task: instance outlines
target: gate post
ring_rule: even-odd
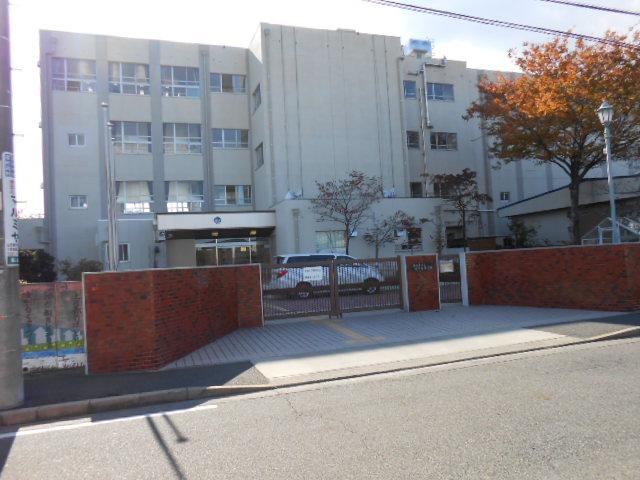
[[[409,295],[408,291],[407,270],[407,255],[398,257],[400,268],[400,283],[401,299],[404,311],[407,312],[409,311]]]
[[[459,260],[460,278],[461,284],[460,284],[462,300],[462,306],[469,306],[468,282],[467,275],[466,256],[466,252],[459,252]]]

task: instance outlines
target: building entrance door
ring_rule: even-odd
[[[256,263],[262,263],[267,262],[270,257],[270,247],[269,240],[265,238],[241,238],[229,239],[225,238],[223,239],[217,239],[200,241],[196,243],[196,262],[197,266],[213,266],[232,265]]]

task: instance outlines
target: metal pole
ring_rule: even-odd
[[[2,165],[3,201],[0,207],[0,410],[16,407],[22,404],[24,400],[20,331],[21,325],[19,294],[19,270],[16,260],[17,237],[13,241],[12,252],[6,246],[17,229],[16,205],[14,191],[15,181],[13,174],[13,140],[10,49],[8,0],[0,0],[0,152],[2,152]],[[11,226],[11,232],[5,225]]]
[[[117,271],[118,267],[118,248],[116,201],[116,194],[114,174],[114,168],[112,156],[112,134],[111,129],[112,125],[109,120],[109,111],[108,104],[104,102],[101,105],[103,112],[104,133],[105,153],[105,166],[107,186],[107,204],[108,238],[107,246],[108,270],[113,271]]]
[[[620,243],[620,232],[617,217],[615,199],[615,187],[612,170],[611,147],[611,131],[610,126],[607,122],[604,127],[605,131],[605,140],[606,158],[609,193],[610,209],[610,213],[612,225],[612,243],[616,244]]]

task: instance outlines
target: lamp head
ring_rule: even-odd
[[[614,110],[612,105],[605,100],[601,105],[596,112],[602,124],[605,126],[609,125],[613,121]]]

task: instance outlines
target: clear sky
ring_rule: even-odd
[[[492,69],[515,70],[507,54],[508,49],[521,46],[524,41],[544,41],[550,37],[536,34],[481,25],[366,3],[359,0],[58,0],[10,0],[14,105],[14,123],[18,197],[22,216],[43,213],[40,114],[40,103],[38,57],[38,29],[46,29],[246,47],[260,22],[265,22],[327,29],[346,28],[364,32],[401,36],[404,42],[409,38],[427,38],[435,40],[435,56],[467,61],[470,67]],[[640,27],[640,17],[604,13],[554,4],[538,0],[412,0],[414,4],[480,16],[601,36],[608,29],[624,31],[633,26]],[[640,0],[581,0],[587,3],[640,11]]]

